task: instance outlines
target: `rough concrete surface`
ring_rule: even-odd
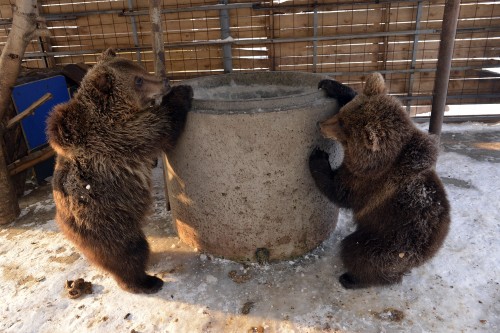
[[[183,82],[192,86],[195,93],[193,107],[188,116],[186,127],[174,151],[168,155],[169,195],[173,215],[180,238],[193,247],[205,252],[237,261],[263,261],[279,259],[290,259],[304,254],[317,246],[328,237],[336,225],[338,209],[322,195],[316,187],[308,169],[308,157],[313,148],[320,145],[326,146],[340,162],[339,147],[336,143],[322,139],[315,124],[326,119],[338,111],[336,100],[325,97],[323,92],[318,90],[317,85],[323,76],[309,73],[258,72],[254,73],[241,73],[204,77]]]

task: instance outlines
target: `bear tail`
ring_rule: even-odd
[[[364,95],[369,96],[381,95],[386,93],[386,89],[385,82],[383,76],[379,73],[374,73],[369,75],[365,83],[364,89],[363,91]]]

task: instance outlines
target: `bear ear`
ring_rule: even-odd
[[[106,71],[100,71],[97,73],[95,73],[95,77],[93,81],[92,82],[93,86],[100,92],[107,95],[111,93],[113,86],[113,78],[111,74]]]
[[[116,57],[116,53],[113,48],[108,48],[103,52],[98,60],[101,61],[105,61],[110,59]]]
[[[380,150],[380,140],[379,133],[376,129],[371,126],[366,126],[363,132],[363,139],[365,147],[369,150],[373,152]]]
[[[384,94],[386,93],[386,88],[384,79],[380,73],[372,73],[366,80],[363,93],[367,96],[372,96]]]

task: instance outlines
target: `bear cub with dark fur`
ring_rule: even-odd
[[[56,106],[47,121],[47,133],[50,144],[57,153],[56,165],[53,178],[53,190],[56,207],[56,220],[62,231],[90,261],[112,274],[121,288],[134,293],[154,293],[161,289],[163,280],[145,273],[149,255],[149,247],[141,226],[151,205],[151,174],[155,158],[162,148],[168,150],[173,148],[184,126],[188,110],[190,109],[193,93],[190,86],[169,87],[168,81],[157,78],[135,63],[119,57],[110,49],[105,51],[96,65],[87,73],[74,97],[67,103]],[[154,101],[161,98],[161,105],[154,106]]]
[[[339,168],[332,170],[326,153],[317,149],[311,154],[309,162],[311,174],[322,193],[340,207],[351,209],[357,229],[341,242],[341,258],[347,271],[338,279],[345,288],[360,288],[378,285],[387,285],[401,282],[404,275],[433,257],[442,245],[448,232],[450,221],[450,209],[444,188],[434,169],[438,153],[435,141],[415,126],[397,99],[386,94],[385,81],[378,72],[368,77],[362,94],[358,95],[351,88],[332,80],[322,80],[318,85],[329,97],[337,98],[342,107],[339,113],[319,124],[323,136],[340,142],[344,150],[344,159]]]

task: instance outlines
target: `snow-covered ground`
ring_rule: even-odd
[[[155,207],[151,223],[145,228],[153,253],[149,271],[167,281],[162,290],[155,295],[135,295],[121,291],[110,276],[91,266],[59,232],[54,221],[54,205],[49,186],[36,188],[22,198],[22,214],[15,223],[0,228],[0,332],[241,332],[500,332],[500,129],[499,125],[467,124],[443,126],[445,147],[439,158],[437,170],[444,182],[452,208],[452,226],[444,247],[432,261],[414,271],[399,285],[351,291],[343,289],[336,279],[344,271],[338,256],[338,242],[354,229],[349,212],[341,211],[337,228],[319,248],[299,259],[266,265],[243,265],[196,252],[181,243],[174,233],[170,213],[165,210],[161,169],[155,169]],[[93,282],[93,292],[78,299],[68,299],[64,287],[65,281],[80,278]],[[474,137],[475,142],[461,143],[461,137]],[[489,137],[491,142],[481,142],[481,136]],[[428,125],[420,125],[424,130]]]

